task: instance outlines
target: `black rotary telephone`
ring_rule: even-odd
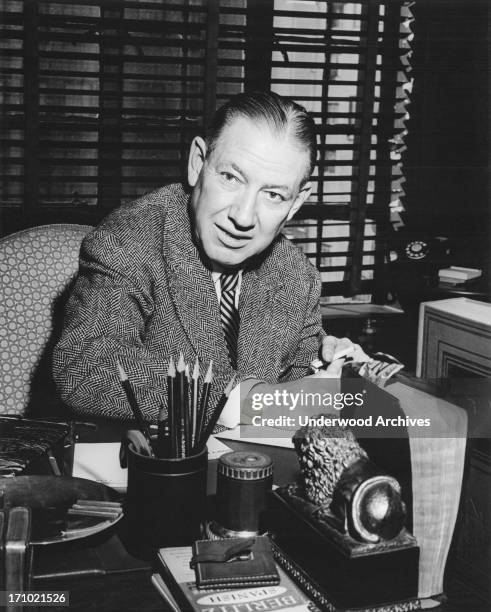
[[[422,235],[407,235],[400,238],[396,244],[392,244],[392,252],[390,268],[392,288],[402,303],[409,297],[438,284],[438,270],[453,264],[451,242],[447,237]]]

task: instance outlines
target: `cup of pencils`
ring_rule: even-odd
[[[196,454],[188,457],[166,458],[144,455],[136,452],[130,442],[127,449],[128,481],[125,515],[133,551],[139,553],[165,546],[180,546],[190,544],[201,536],[201,524],[206,515],[206,503],[208,452],[206,447]]]
[[[212,363],[209,364],[200,390],[199,364],[196,359],[192,375],[181,354],[176,367],[171,357],[167,380],[167,420],[164,409],[160,411],[157,436],[152,434],[139,409],[129,378],[118,362],[118,368],[120,380],[133,413],[138,429],[128,431],[124,442],[128,472],[128,481],[125,513],[127,540],[133,553],[145,556],[153,549],[165,546],[180,546],[190,544],[201,536],[201,525],[206,517],[206,500],[208,453],[206,443],[215,426],[233,385],[233,379],[229,382],[217,404],[209,415],[208,404],[213,378]]]

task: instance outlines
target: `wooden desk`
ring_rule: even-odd
[[[70,609],[111,611],[120,610],[164,610],[163,602],[151,584],[150,579],[152,569],[150,565],[131,556],[125,549],[116,529],[85,540],[36,550],[34,557],[34,577],[31,589],[44,590],[64,590],[70,592]],[[446,612],[489,612],[488,608],[462,585],[453,580],[450,573],[446,578],[446,591],[450,600],[438,610]],[[297,473],[297,460],[293,450],[274,447],[253,445],[255,449],[264,451],[271,456],[275,463],[275,484],[282,484],[293,481]],[[112,422],[101,422],[97,431],[88,430],[82,433],[81,441],[114,441],[120,439],[124,424]],[[209,463],[208,491],[212,495],[216,486],[216,460]],[[248,443],[226,441],[228,445],[235,450],[250,448]]]
[[[61,590],[70,592],[70,610],[97,610],[111,612],[118,610],[164,610],[164,603],[150,582],[153,567],[148,563],[137,559],[127,552],[116,528],[83,540],[36,548],[34,553],[32,590],[54,591]],[[293,481],[297,473],[297,460],[293,450],[273,447],[260,447],[275,461],[275,483],[280,484]],[[97,430],[81,429],[80,442],[104,442],[120,440],[125,424],[111,421],[99,421]],[[208,469],[208,494],[213,495],[216,490],[216,460],[211,460]],[[227,440],[227,444],[235,451],[259,446]],[[42,609],[51,610],[50,606]]]

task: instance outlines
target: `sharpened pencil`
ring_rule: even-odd
[[[200,371],[199,366],[199,361],[197,356],[196,358],[192,375],[191,400],[192,425],[191,438],[191,448],[194,447],[196,437],[198,417],[198,388]]]
[[[133,389],[126,373],[121,364],[116,361],[120,382],[126,395],[127,400],[137,423],[138,427],[146,438],[152,453],[152,446],[150,434],[147,423],[145,421],[142,413],[138,405]]]
[[[191,406],[189,394],[190,394],[190,373],[189,366],[186,362],[184,376],[184,397],[185,397],[183,409],[184,413],[184,440],[185,456],[190,455],[191,449],[192,425]]]
[[[185,427],[184,422],[186,410],[185,383],[185,370],[186,366],[182,352],[181,351],[176,368],[176,387],[177,393],[175,393],[176,413],[176,419],[177,423],[176,425],[178,433],[178,457],[184,457],[186,453],[184,438]]]
[[[208,440],[214,429],[231,392],[233,388],[235,380],[235,374],[228,383],[219,400],[218,403],[213,412],[211,418],[207,424],[203,434],[200,438],[199,444],[197,448],[198,451],[202,450],[206,445]]]
[[[167,410],[168,414],[168,422],[170,438],[170,455],[173,459],[177,457],[178,441],[177,443],[178,429],[176,415],[176,407],[174,394],[175,386],[176,371],[173,359],[171,355],[169,362],[167,377],[167,384],[168,406]]]
[[[211,359],[204,379],[204,383],[201,392],[200,402],[199,406],[197,426],[193,451],[199,446],[201,436],[203,432],[207,409],[213,376],[213,362]]]

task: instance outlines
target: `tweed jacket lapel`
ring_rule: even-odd
[[[281,366],[278,362],[288,323],[288,299],[281,274],[281,266],[276,260],[274,244],[271,251],[258,268],[244,272],[239,304],[241,319],[238,344],[239,348],[239,359],[238,368],[241,372],[251,375],[255,374],[264,378],[269,371],[271,380],[275,380]]]
[[[218,369],[231,371],[226,347],[220,321],[219,305],[210,271],[206,269],[200,261],[198,252],[191,238],[190,223],[187,208],[187,200],[176,201],[174,207],[169,208],[164,226],[163,252],[168,271],[168,280],[170,295],[183,328],[194,351],[204,364],[211,358]]]

